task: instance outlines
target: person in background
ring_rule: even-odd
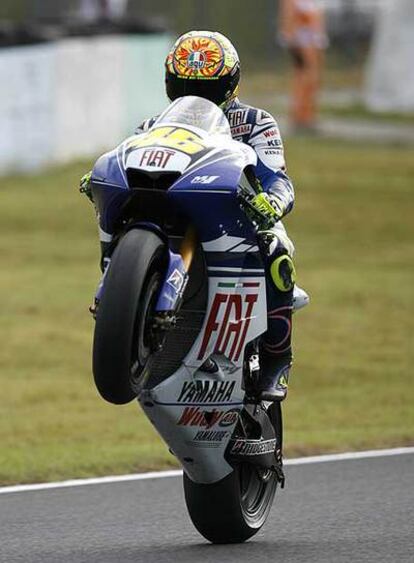
[[[324,12],[316,0],[279,0],[280,7],[278,20],[280,37],[282,45],[287,48],[292,58],[293,66],[293,73],[290,115],[294,131],[300,133],[314,132],[317,118],[317,99],[321,81],[321,74],[324,57],[324,50],[328,45],[328,40],[325,28]]]

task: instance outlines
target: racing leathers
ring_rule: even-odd
[[[286,173],[283,144],[277,123],[268,112],[243,104],[236,98],[225,112],[230,125],[233,139],[250,145],[257,154],[257,164],[254,169],[255,176],[264,192],[267,202],[272,207],[273,223],[271,227],[265,227],[258,232],[259,246],[265,264],[268,311],[268,328],[260,342],[260,369],[259,388],[262,399],[273,400],[282,400],[286,397],[289,371],[292,360],[291,340],[293,297],[293,291],[295,279],[295,271],[292,259],[294,248],[280,219],[292,210],[294,202],[294,191],[292,183]],[[144,121],[135,133],[147,131],[155,122],[156,117]]]

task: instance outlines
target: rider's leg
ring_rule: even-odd
[[[286,397],[288,385],[289,372],[292,361],[291,339],[292,325],[293,293],[295,278],[295,271],[291,256],[294,250],[293,245],[287,235],[283,225],[279,223],[273,230],[260,233],[261,248],[265,263],[268,310],[268,330],[263,336],[260,343],[260,363],[261,367],[258,387],[261,399],[273,401],[282,400]]]

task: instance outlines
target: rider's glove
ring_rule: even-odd
[[[87,196],[92,203],[94,201],[93,200],[91,188],[91,180],[92,172],[90,171],[81,178],[80,183],[79,191]]]
[[[278,199],[274,196],[265,192],[261,192],[253,197],[248,203],[248,207],[244,209],[250,220],[257,224],[259,230],[270,229],[283,215],[282,207]]]

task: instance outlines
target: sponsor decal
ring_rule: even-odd
[[[258,298],[258,293],[250,293],[243,296],[239,294],[231,294],[217,293],[212,304],[198,355],[199,361],[203,358],[212,337],[215,332],[217,335],[214,352],[224,354],[234,361],[238,360],[243,349],[251,319],[253,318],[253,310]],[[221,320],[218,317],[222,315]]]
[[[236,381],[221,381],[199,380],[197,381],[188,381],[184,382],[183,386],[176,402],[183,403],[224,403],[231,400]]]
[[[199,407],[185,407],[185,408],[177,424],[183,426],[198,426],[203,427],[210,428],[215,425],[218,421],[224,414],[222,411],[214,409],[210,412],[201,410]]]
[[[243,125],[237,126],[231,128],[231,132],[233,137],[239,135],[243,135],[249,133],[251,133],[250,132],[252,128],[251,124],[247,124]]]
[[[221,427],[225,427],[234,425],[237,421],[239,416],[240,410],[241,409],[233,409],[224,413],[219,422],[219,426]]]
[[[256,118],[256,124],[258,125],[262,125],[270,121],[274,122],[274,119],[271,114],[263,110],[259,111]]]
[[[276,446],[276,439],[269,440],[262,441],[254,440],[235,440],[232,446],[231,450],[231,454],[234,454],[244,456],[250,456],[268,454],[275,452]]]
[[[199,70],[197,69],[201,69],[205,66],[206,60],[206,54],[201,51],[196,51],[189,54],[187,60],[187,64],[188,68],[194,69]]]
[[[239,411],[238,409],[233,409],[228,411],[224,411],[216,409],[210,411],[204,410],[199,407],[185,407],[177,424],[181,426],[194,426],[210,428],[217,424],[222,427],[225,427],[233,425],[237,422]]]
[[[217,287],[228,288],[245,288],[250,287],[248,288],[255,287],[260,287],[260,283],[256,282],[219,282]]]
[[[215,431],[204,430],[198,431],[194,437],[193,441],[214,442],[220,442],[229,435],[229,431]]]
[[[233,111],[228,115],[228,119],[231,128],[244,124],[247,122],[248,114],[249,109],[242,109],[244,110],[238,109],[240,110]]]
[[[274,127],[264,131],[263,135],[267,138],[275,137],[276,136],[281,136],[277,127]]]
[[[167,280],[167,283],[173,287],[177,294],[179,293],[183,285],[184,281],[184,277],[180,271],[178,269],[174,269],[174,270]]]
[[[151,166],[164,169],[167,165],[170,159],[176,152],[168,149],[147,149],[142,152],[141,158],[139,164],[141,166]]]
[[[267,145],[273,147],[281,147],[282,145],[282,141],[279,139],[269,139],[271,140],[267,140]]]
[[[282,155],[282,152],[284,151],[273,149],[268,149],[270,150],[265,150],[264,153],[266,155],[278,155],[278,156]]]
[[[195,176],[191,182],[191,184],[209,184],[215,181],[215,180],[219,178],[219,176]]]

